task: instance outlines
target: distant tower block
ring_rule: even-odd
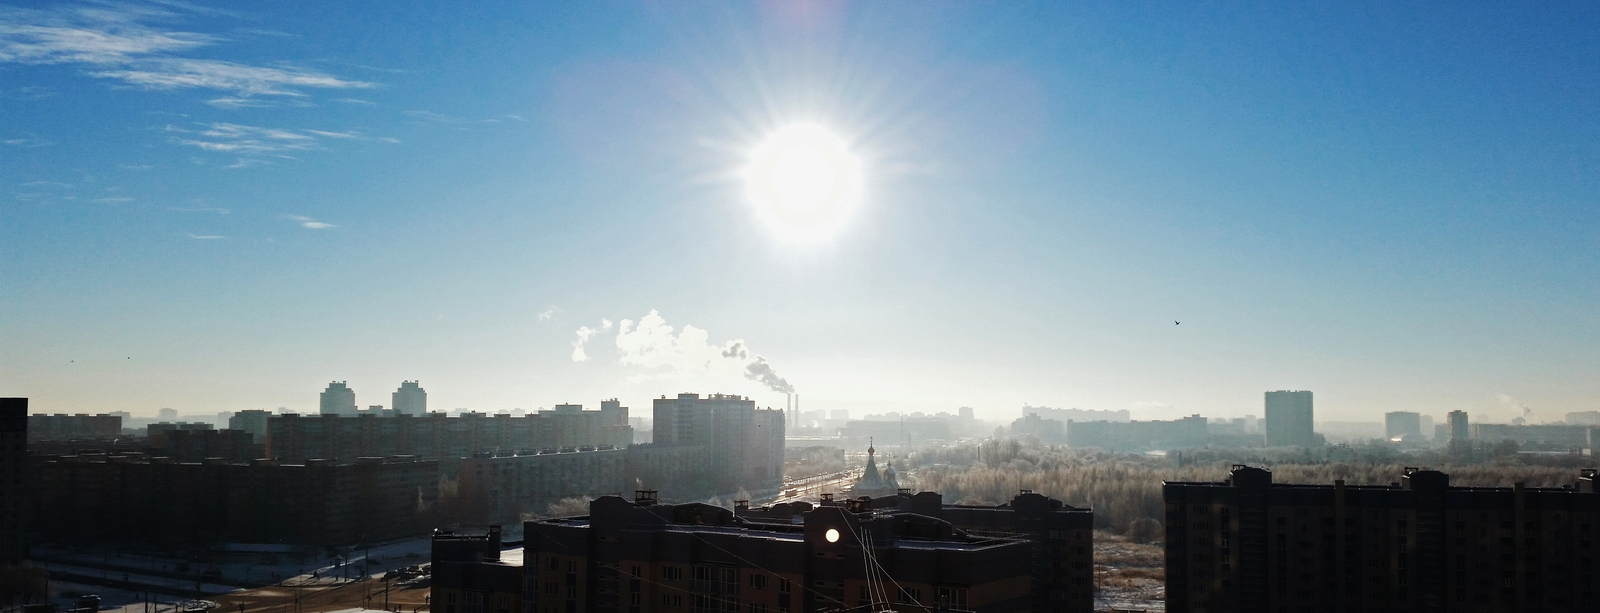
[[[1316,442],[1313,423],[1313,399],[1311,391],[1273,391],[1265,393],[1265,441],[1268,446],[1313,446]]]
[[[330,383],[326,390],[321,394],[320,413],[324,415],[357,416],[359,412],[356,406],[354,391],[348,388],[345,381],[336,381]]]
[[[427,393],[421,386],[419,381],[404,381],[398,389],[392,393],[391,407],[396,415],[425,415],[427,411]]]

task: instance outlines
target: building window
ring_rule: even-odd
[[[779,580],[778,591],[781,593],[790,593],[792,590],[792,585],[789,579],[780,577]]]
[[[767,588],[768,582],[768,576],[763,574],[751,574],[749,577],[749,585],[752,589],[763,590]]]
[[[669,566],[662,566],[662,580],[670,582],[675,582],[682,579],[682,571],[681,567]]]
[[[945,587],[936,588],[936,594],[940,602],[950,608],[965,609],[967,605],[967,588]]]
[[[919,604],[921,594],[919,588],[900,588],[898,591],[898,602],[904,604]]]
[[[465,602],[463,608],[463,613],[484,613],[485,594],[478,592],[467,592],[465,595]]]

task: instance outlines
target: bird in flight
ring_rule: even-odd
[[[1181,325],[1181,322],[1175,320],[1174,323],[1176,325]]]

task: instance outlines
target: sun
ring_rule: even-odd
[[[750,200],[779,237],[790,242],[807,243],[822,241],[836,233],[860,198],[861,182],[861,166],[857,157],[851,153],[845,141],[823,127],[813,124],[798,124],[779,129],[769,136],[753,152],[746,173]]]

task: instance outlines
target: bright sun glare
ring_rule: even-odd
[[[818,125],[802,124],[782,128],[771,135],[754,150],[747,172],[749,196],[780,238],[793,242],[816,242],[827,238],[836,232],[858,199],[861,186],[860,162],[848,149],[844,140]]]

